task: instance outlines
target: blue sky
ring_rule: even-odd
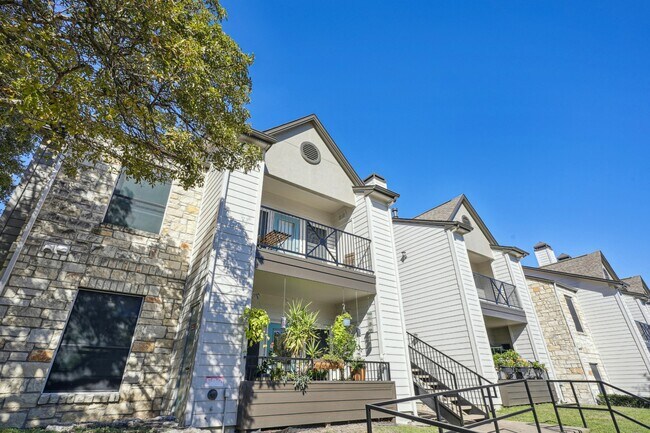
[[[552,244],[557,254],[565,252],[574,256],[602,249],[620,276],[642,274],[650,280],[650,268],[647,256],[650,234],[646,229],[650,207],[650,176],[648,172],[650,124],[650,2],[557,2],[422,1],[418,2],[224,0],[229,16],[225,28],[245,50],[255,55],[251,109],[253,126],[261,130],[315,112],[362,177],[374,171],[386,177],[390,187],[402,195],[397,204],[401,217],[411,217],[463,192],[467,195],[501,244],[518,246],[532,253],[532,245],[541,240]],[[524,264],[536,265],[531,253]]]

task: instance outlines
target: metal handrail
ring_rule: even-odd
[[[460,433],[475,433],[474,428],[480,426],[487,424],[493,424],[496,432],[500,431],[498,421],[526,413],[532,412],[536,428],[538,433],[542,433],[532,396],[527,380],[516,380],[511,381],[453,390],[439,392],[397,399],[369,404],[366,404],[366,417],[367,433],[372,433],[372,412],[375,411],[421,423],[435,427],[438,427],[440,433],[443,433],[443,428],[448,431]],[[493,401],[490,398],[490,411],[491,417],[488,417],[484,420],[472,424],[471,429],[465,427],[443,422],[439,411],[436,411],[437,420],[433,420],[400,412],[396,410],[389,409],[383,406],[391,406],[403,403],[425,399],[433,399],[437,408],[441,397],[463,393],[478,391],[482,393],[487,390],[489,395],[492,395],[492,391],[504,386],[512,386],[523,382],[530,407],[515,412],[497,416]]]
[[[436,365],[453,374],[454,384],[443,383],[444,378],[440,377],[436,378],[449,389],[472,387],[493,384],[489,380],[447,355],[412,334],[407,332],[409,339],[409,350],[424,354]],[[489,389],[487,395],[478,390],[471,391],[462,397],[482,412],[487,413],[489,409],[488,399],[496,398],[496,394],[490,394],[495,390]],[[428,374],[435,377],[435,372],[429,371]],[[462,420],[462,410],[459,408],[461,415]],[[416,362],[415,366],[420,368]]]
[[[493,278],[479,273],[473,273],[474,279],[477,289],[481,290],[484,295],[479,297],[484,300],[499,305],[504,305],[513,308],[523,309],[522,308],[515,285],[502,281]]]
[[[261,206],[260,213],[260,221],[257,245],[261,247],[300,255],[308,259],[315,259],[354,270],[368,272],[373,272],[371,256],[371,240],[367,238],[301,217],[265,206]],[[284,216],[286,224],[291,224],[294,220],[299,226],[291,233],[286,233],[275,228],[277,215],[280,222]],[[275,233],[276,236],[268,236]]]
[[[606,386],[649,404],[650,400],[640,396],[631,393],[623,389],[600,380],[563,380],[555,379],[546,381],[549,391],[551,391],[551,383],[561,384],[566,383],[570,384],[574,397],[576,403],[570,404],[558,404],[552,399],[554,410],[561,432],[565,432],[561,419],[559,409],[573,409],[579,411],[583,427],[588,428],[587,422],[582,411],[594,411],[609,412],[611,418],[615,429],[616,433],[621,433],[616,417],[617,415],[650,431],[650,425],[647,425],[617,410],[612,408],[607,391]],[[578,398],[574,387],[575,383],[595,384],[598,386],[605,401],[606,408],[602,408],[589,406],[582,406]]]

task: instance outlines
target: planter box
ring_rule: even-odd
[[[524,383],[520,382],[512,385],[504,386],[499,387],[503,407],[525,405],[529,405],[529,401],[526,392]],[[552,386],[553,393],[552,397],[549,393],[546,381],[540,380],[539,381],[529,380],[528,383],[532,398],[534,403],[550,403],[554,398],[557,402],[557,398],[554,387]],[[498,383],[505,383],[510,382],[507,380],[499,380]]]
[[[305,393],[294,390],[294,385],[290,382],[285,385],[275,382],[243,381],[240,387],[240,399],[237,428],[241,430],[250,430],[264,428],[273,428],[365,420],[365,404],[375,402],[396,399],[395,382],[367,382],[351,381],[329,382],[310,382]]]

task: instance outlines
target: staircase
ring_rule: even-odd
[[[449,394],[435,398],[423,397],[417,411],[421,417],[435,419],[440,418],[451,424],[465,426],[487,419],[489,408],[489,399],[496,396],[487,394],[493,390],[478,390],[459,393],[452,390],[475,387],[490,384],[491,382],[408,332],[410,359],[415,392],[418,396],[450,390]]]

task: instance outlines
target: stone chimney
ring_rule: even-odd
[[[558,261],[553,250],[551,246],[543,242],[540,242],[534,245],[534,251],[538,264],[540,267],[555,263]]]

